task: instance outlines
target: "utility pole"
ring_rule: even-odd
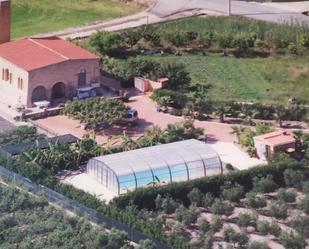
[[[231,16],[231,0],[228,0],[228,16]]]

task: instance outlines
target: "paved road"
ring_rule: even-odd
[[[152,24],[194,15],[198,14],[217,15],[227,15],[228,9],[228,0],[157,0],[157,3],[153,7],[146,11],[129,16],[115,19],[111,21],[99,22],[90,25],[62,30],[57,32],[53,32],[45,34],[40,34],[37,36],[49,36],[53,35],[62,37],[68,39],[84,38],[89,36],[98,30],[115,31],[141,26],[147,24]],[[238,1],[232,1],[232,14],[244,16],[251,18],[273,22],[286,23],[293,22],[309,24],[309,17],[301,14],[299,9],[288,8],[288,10],[279,6],[281,5],[271,5],[252,2]],[[304,5],[307,6],[306,2]]]
[[[260,3],[240,1],[232,1],[232,14],[236,15],[240,15],[256,19],[274,22],[279,22],[284,23],[294,21],[305,23],[309,25],[309,17],[302,14],[296,11],[286,11],[281,8],[277,8],[273,6],[265,5]],[[165,17],[171,15],[176,12],[181,12],[186,10],[195,9],[208,10],[213,11],[224,14],[228,13],[228,0],[164,0],[159,0],[157,4],[150,10],[150,13],[157,15],[161,17]]]
[[[14,125],[2,117],[0,115],[0,133],[5,131],[9,129],[14,127]]]

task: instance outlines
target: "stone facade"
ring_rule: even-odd
[[[99,83],[100,71],[99,59],[79,60],[71,60],[30,71],[29,72],[20,68],[0,57],[0,102],[13,107],[23,105],[28,108],[33,106],[33,102],[43,100],[53,101],[54,98],[71,98],[76,95],[76,92],[78,87],[79,73],[85,73],[86,79],[86,85],[92,83]],[[8,71],[8,79],[6,76]]]

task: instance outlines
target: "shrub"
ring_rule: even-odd
[[[178,207],[175,212],[176,214],[176,219],[181,222],[182,222],[187,226],[188,226],[196,222],[197,218],[196,208],[194,207],[193,206],[188,209],[181,205],[181,206]]]
[[[303,33],[298,36],[298,41],[299,45],[305,47],[309,47],[309,35],[307,33]]]
[[[232,45],[233,39],[231,35],[227,34],[221,34],[217,36],[218,44],[220,48],[228,48],[232,47]]]
[[[224,229],[223,233],[223,237],[226,242],[233,242],[234,238],[235,238],[237,233],[236,232],[232,227],[228,227]]]
[[[295,235],[294,235],[291,233],[289,234],[285,232],[282,232],[279,238],[279,242],[286,248],[291,249],[301,249],[305,248],[306,244],[306,243],[303,237]]]
[[[306,182],[302,182],[302,184],[301,188],[304,193],[309,193],[309,181],[304,181]]]
[[[179,204],[172,199],[171,197],[166,197],[168,198],[163,198],[162,202],[162,206],[161,207],[164,211],[165,213],[170,214],[174,213]]]
[[[136,248],[141,249],[156,249],[156,247],[153,241],[152,241],[148,239],[144,240],[143,240],[139,242],[139,246]]]
[[[278,200],[289,203],[292,202],[294,202],[296,199],[296,194],[293,192],[285,190],[287,189],[281,188],[277,191],[277,196]]]
[[[248,249],[270,249],[270,247],[265,243],[254,241],[253,242],[249,244]]]
[[[288,49],[291,54],[297,55],[298,53],[298,48],[296,44],[295,43],[291,43],[288,45]]]
[[[203,198],[203,204],[205,207],[209,207],[213,204],[214,200],[214,196],[210,193],[206,193]]]
[[[257,38],[254,43],[254,47],[257,48],[262,48],[264,44],[262,40],[258,38]]]
[[[269,233],[277,237],[280,235],[281,231],[281,229],[279,225],[275,223],[271,223],[269,229]]]
[[[271,234],[275,236],[279,236],[281,232],[281,228],[275,223],[270,223],[266,221],[258,221],[256,225],[257,231],[264,235]]]
[[[193,204],[197,206],[201,206],[202,204],[203,199],[203,195],[199,189],[195,188],[193,189],[188,194],[188,199],[190,200],[191,204]]]
[[[245,205],[246,207],[255,209],[258,208],[262,208],[266,206],[267,204],[265,197],[259,196],[257,196],[257,193],[253,192],[249,192],[246,194]]]
[[[288,209],[285,203],[279,202],[281,201],[275,201],[277,202],[272,202],[267,209],[267,214],[271,216],[280,219],[284,219],[286,218],[288,213]]]
[[[251,225],[255,225],[255,219],[250,216],[250,215],[245,213],[241,213],[240,215],[239,213],[238,221],[238,225],[241,227],[246,227]]]
[[[213,247],[213,238],[211,234],[208,234],[203,240],[203,247],[201,248],[206,249],[212,249]]]
[[[198,230],[201,235],[205,235],[206,233],[210,231],[211,227],[210,223],[205,219],[203,219],[199,221],[198,226]]]
[[[290,226],[294,228],[299,234],[306,238],[308,238],[309,236],[309,217],[307,216],[298,216],[290,221]]]
[[[302,181],[303,182],[305,177],[304,176],[304,172],[300,171],[302,170],[286,169],[284,172],[284,178],[285,184],[289,187],[294,187],[298,189],[301,189],[302,185]]]
[[[219,216],[215,216],[215,218],[214,216],[211,222],[211,228],[213,232],[217,232],[223,227],[223,223],[220,217]]]
[[[231,242],[235,244],[238,244],[240,247],[244,246],[248,243],[249,239],[247,235],[248,234],[242,233],[237,233],[233,228],[229,227],[225,229],[224,230],[223,234],[225,242]]]
[[[229,214],[233,211],[234,207],[233,206],[230,202],[219,199],[215,199],[214,202],[211,207],[211,211],[215,214],[219,214],[221,215],[225,214]]]
[[[277,188],[277,184],[274,181],[272,176],[270,175],[265,176],[267,177],[255,177],[253,180],[253,189],[258,192],[267,193],[272,192]]]
[[[185,45],[189,40],[187,33],[179,31],[177,32],[170,33],[166,35],[166,39],[172,44],[177,47],[180,47]]]
[[[299,208],[307,214],[309,214],[309,194],[307,193],[303,199],[302,199],[298,205]]]
[[[244,187],[238,184],[234,184],[236,185],[232,186],[229,184],[225,184],[225,187],[224,185],[223,190],[221,195],[223,199],[233,202],[237,202],[242,198],[244,193]]]
[[[175,212],[176,220],[180,222],[182,222],[185,211],[186,213],[186,208],[182,205],[180,205],[180,206],[176,208]]]

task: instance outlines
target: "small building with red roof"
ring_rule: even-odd
[[[99,83],[100,71],[99,58],[95,55],[82,48],[70,42],[57,37],[46,37],[44,38],[28,38],[11,41],[0,44],[0,101],[11,106],[22,105],[26,107],[32,107],[34,102],[45,101],[53,101],[59,99],[71,98],[75,96],[78,88],[86,87],[94,83]]]
[[[284,131],[277,131],[269,133],[263,135],[255,136],[254,139],[254,143],[257,154],[257,156],[261,159],[265,160],[275,153],[280,152],[284,152],[288,150],[289,149],[295,149],[296,140],[292,134],[288,132]]]

